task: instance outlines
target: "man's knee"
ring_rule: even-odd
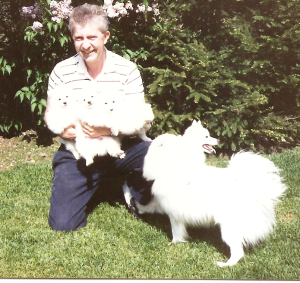
[[[70,231],[74,231],[86,225],[86,218],[82,219],[76,219],[73,217],[74,218],[60,216],[58,217],[54,217],[50,212],[48,222],[51,228],[55,231],[66,231],[66,232]]]

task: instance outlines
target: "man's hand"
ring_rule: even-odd
[[[71,140],[76,138],[76,134],[75,125],[71,125],[65,129],[59,136],[64,139],[71,139]]]
[[[102,136],[110,136],[111,134],[111,129],[106,127],[93,127],[88,125],[84,123],[82,123],[82,128],[83,132],[87,137],[92,138],[100,138],[100,140]]]

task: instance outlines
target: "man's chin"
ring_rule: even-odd
[[[94,52],[90,52],[92,53],[80,53],[81,56],[83,60],[88,61],[94,61],[96,58],[96,53]]]

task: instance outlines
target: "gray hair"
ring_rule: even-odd
[[[69,21],[69,29],[71,33],[72,36],[74,32],[74,27],[78,24],[83,26],[89,22],[92,22],[98,25],[99,30],[104,34],[108,31],[108,27],[109,23],[107,16],[104,11],[101,7],[97,5],[93,5],[85,3],[85,4],[79,6],[74,8],[70,16]]]

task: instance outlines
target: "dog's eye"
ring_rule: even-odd
[[[105,102],[106,105],[109,103]]]
[[[208,136],[205,137],[208,138]]]
[[[114,103],[115,103],[115,101],[111,102]]]
[[[62,98],[59,98],[59,102],[61,99]]]
[[[68,98],[68,96],[65,97]]]

